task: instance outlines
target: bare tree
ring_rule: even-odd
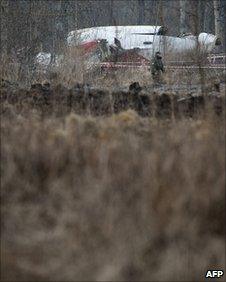
[[[109,5],[110,18],[110,22],[112,25],[116,25],[116,21],[114,15],[114,5],[113,0],[110,0]]]
[[[186,21],[185,23],[186,15],[186,1],[184,0],[180,0],[180,32],[181,34],[185,32],[186,30]]]
[[[0,36],[1,42],[0,47],[1,53],[2,55],[3,51],[6,52],[7,52],[7,48],[8,30],[8,26],[7,22],[8,10],[9,2],[5,0],[6,1],[1,1],[0,4],[1,5],[0,8],[1,8],[0,10],[1,14],[0,19],[1,29]]]
[[[220,27],[220,2],[218,0],[214,0],[213,2],[214,8],[214,18],[215,34],[218,36],[220,36],[221,32]]]
[[[138,24],[141,25],[145,23],[145,1],[143,0],[138,0],[138,4],[139,8],[138,7],[139,11],[138,20]]]

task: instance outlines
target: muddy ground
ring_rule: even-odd
[[[1,86],[1,114],[6,114],[10,107],[13,107],[17,114],[25,114],[32,109],[36,110],[44,115],[50,115],[63,116],[72,112],[78,114],[95,115],[93,116],[115,114],[130,109],[135,110],[140,116],[147,117],[168,118],[195,117],[205,114],[207,110],[217,115],[221,115],[224,111],[225,101],[225,85],[220,83],[214,84],[203,89],[200,85],[194,85],[190,87],[179,85],[170,86],[162,85],[142,86],[138,83],[133,83],[126,89],[120,89],[113,91],[102,89],[94,88],[86,84],[76,84],[72,87],[68,88],[60,84],[52,87],[49,83],[43,84],[38,83],[31,85],[29,89],[23,89],[14,84],[2,79]]]

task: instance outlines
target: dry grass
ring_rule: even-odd
[[[30,64],[22,62],[26,57],[22,56],[23,60],[16,54],[13,55],[1,54],[1,64],[0,69],[1,77],[10,81],[16,82],[23,87],[28,87],[33,83],[41,83],[46,79],[51,82],[51,85],[55,85],[61,84],[69,88],[73,87],[77,83],[88,83],[92,86],[111,91],[115,91],[116,87],[127,88],[132,82],[137,81],[142,85],[146,85],[151,86],[153,83],[152,76],[148,66],[137,68],[135,67],[112,70],[101,71],[100,66],[93,64],[98,62],[98,58],[87,55],[80,47],[62,47],[58,64],[54,64],[46,67],[36,64],[31,60]],[[201,83],[207,85],[215,81],[225,81],[225,70],[205,69],[205,72],[201,73],[199,69],[190,69],[189,67],[182,69],[175,69],[167,68],[163,78],[165,85],[170,86],[183,84],[191,87],[195,84]],[[164,53],[164,63],[167,67],[172,61],[185,61],[196,66],[204,66],[207,60],[205,55],[199,56],[194,52],[177,55]],[[203,76],[201,81],[201,75]]]
[[[225,264],[225,239],[224,235],[225,209],[225,122],[223,117],[207,116],[203,119],[181,119],[177,121],[159,120],[155,118],[141,118],[132,110],[108,117],[79,116],[73,113],[59,118],[48,117],[44,118],[36,111],[31,110],[26,116],[21,114],[3,115],[1,122],[1,148],[2,252],[2,280],[7,281],[79,281],[83,280],[108,281],[193,281],[204,280],[206,269],[222,269]]]

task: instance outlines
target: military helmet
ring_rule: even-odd
[[[162,58],[161,53],[160,51],[159,51],[155,53],[155,56],[158,58]]]

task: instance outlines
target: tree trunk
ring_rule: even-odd
[[[214,0],[213,2],[214,8],[214,21],[215,31],[215,35],[220,37],[221,39],[221,28],[220,13],[220,2],[218,0]]]
[[[185,23],[186,15],[186,0],[180,0],[180,32],[181,34],[185,32],[186,32],[186,21]]]
[[[203,31],[207,32],[205,31],[209,30],[208,19],[207,15],[208,15],[209,8],[207,2],[205,6],[204,7],[203,25]]]
[[[1,42],[0,46],[1,54],[6,53],[7,53],[8,49],[8,23],[7,19],[8,15],[8,10],[9,2],[5,0],[0,2],[1,4],[1,10],[0,20],[1,28],[1,32],[0,36]]]
[[[138,25],[142,25],[145,24],[145,1],[143,0],[138,0],[138,8],[139,12],[138,19]]]
[[[110,4],[109,8],[110,12],[109,10],[110,14],[110,24],[112,25],[116,25],[116,20],[114,16],[114,5],[113,0],[110,0],[109,6]]]
[[[226,27],[226,13],[224,12],[226,8],[226,2],[224,1],[221,3],[223,4],[222,7],[223,13],[222,20],[223,22],[222,27],[223,31],[224,31],[225,31]],[[224,51],[226,47],[226,36],[225,32],[224,32],[222,32],[223,36],[223,45],[222,47]]]
[[[203,2],[205,1],[199,0],[198,1],[198,11],[199,27],[199,31],[202,32],[203,30],[204,25],[205,11],[205,6],[207,6],[207,3]]]

